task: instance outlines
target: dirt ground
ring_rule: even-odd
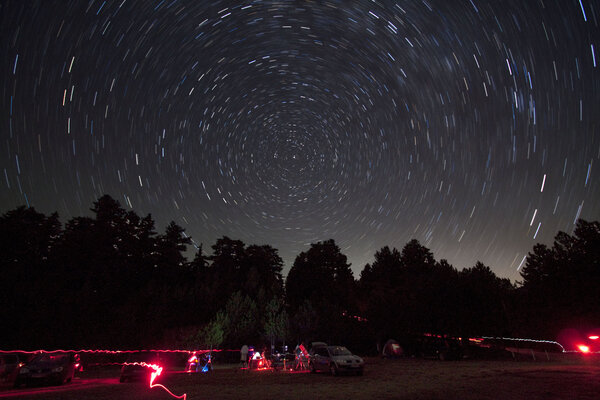
[[[243,371],[234,367],[218,366],[210,374],[190,374],[173,372],[156,381],[165,385],[177,395],[187,394],[187,400],[252,399],[260,400],[275,399],[282,400],[307,399],[427,399],[462,400],[509,399],[513,400],[560,399],[583,399],[596,400],[600,398],[600,357],[590,358],[579,357],[560,360],[497,361],[466,360],[445,362],[434,360],[410,359],[387,360],[381,359],[368,359],[364,375],[335,377],[324,374],[320,374],[261,371]],[[89,399],[93,400],[116,399],[172,399],[170,395],[161,388],[150,389],[147,382],[118,383],[118,370],[102,372],[110,375],[110,384],[94,387],[26,395],[19,398],[59,400],[57,399]]]

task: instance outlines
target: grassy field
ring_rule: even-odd
[[[583,399],[596,400],[600,398],[600,360],[590,358],[553,361],[484,361],[470,360],[450,362],[414,359],[385,360],[368,358],[364,376],[350,376],[334,377],[323,374],[297,373],[262,371],[243,371],[236,368],[218,368],[209,374],[170,373],[157,382],[164,384],[178,396],[186,392],[188,400],[251,399],[305,400],[314,399],[442,399],[455,400],[509,399],[513,400],[558,399]],[[114,384],[70,391],[28,396],[28,398],[57,400],[62,399],[166,399],[172,398],[161,388],[149,389],[147,382],[117,384],[118,370],[102,374],[113,374]]]

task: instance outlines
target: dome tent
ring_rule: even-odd
[[[385,358],[395,358],[400,357],[404,355],[404,353],[403,349],[397,341],[393,339],[389,339],[385,344],[383,347],[382,352],[382,356]]]

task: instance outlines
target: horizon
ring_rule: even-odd
[[[203,254],[209,256],[212,254],[212,246],[218,239],[226,236],[233,240],[241,240],[246,247],[252,245],[271,245],[278,253],[283,261],[283,266],[282,275],[284,279],[294,263],[296,257],[301,253],[309,249],[312,244],[330,239],[332,239],[339,245],[335,238],[323,238],[311,243],[307,243],[305,247],[301,249],[295,254],[290,254],[284,257],[278,248],[270,243],[264,242],[254,242],[240,238],[223,235],[215,237],[213,241],[209,243],[196,243],[193,237],[189,236],[186,231],[186,236],[192,238],[192,244],[187,246],[186,250],[183,254],[187,261],[191,262],[202,244]],[[364,258],[369,260],[361,264],[355,264],[344,248],[340,248],[341,251],[347,258],[355,279],[359,281],[361,273],[368,263],[370,266],[374,260],[375,251],[376,252],[387,246],[391,249],[396,249],[401,252],[404,246],[411,240],[417,238],[410,238],[406,242],[399,246],[392,246],[388,244],[383,244],[376,248],[373,253]],[[445,260],[458,271],[475,266],[476,262],[481,262],[487,266],[494,270],[494,265],[489,265],[478,259],[468,265],[456,264],[449,259],[443,256],[438,256],[435,251],[419,240],[417,239],[420,243],[431,251],[436,261]],[[78,217],[93,217],[93,213],[88,207],[88,211],[86,215],[75,215],[68,218],[63,217],[58,213],[59,220],[63,229],[65,225],[70,219]],[[157,234],[161,234],[170,221],[161,224],[154,220]],[[138,216],[143,217],[150,215],[154,218],[151,213],[140,213],[133,209],[125,206],[119,202],[123,208],[128,211],[134,211]],[[34,206],[30,206],[35,210],[49,216],[56,211],[43,212]],[[520,280],[496,274],[500,278],[507,278],[514,284]],[[27,207],[23,204],[10,210],[2,211],[2,215],[20,206]],[[542,243],[550,247],[552,243]],[[525,254],[526,257],[533,248]],[[525,265],[525,258],[521,264]],[[520,279],[520,267],[518,271]],[[573,234],[571,230],[568,234]]]

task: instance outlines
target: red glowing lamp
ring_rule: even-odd
[[[585,354],[590,352],[590,350],[589,346],[581,344],[577,346],[578,350]]]
[[[598,340],[600,337],[600,336],[596,335],[590,335],[588,338],[591,340]]]

